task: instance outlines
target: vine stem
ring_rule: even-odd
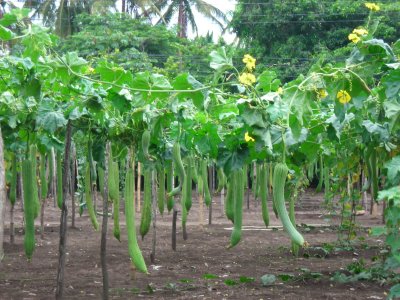
[[[151,92],[160,93],[195,93],[201,91],[207,90],[214,87],[218,87],[226,85],[231,85],[231,83],[226,82],[213,85],[209,85],[201,87],[196,89],[181,90],[167,89],[169,90],[157,89],[158,90],[146,89],[132,88],[127,86],[123,86],[115,83],[101,80],[92,78],[78,73],[73,70],[58,54],[54,49],[51,49],[55,54],[57,58],[68,70],[71,74],[83,79],[96,83],[110,85],[119,88],[135,92],[142,92],[153,93]]]
[[[68,181],[69,168],[70,160],[70,153],[72,136],[72,132],[71,121],[68,121],[67,125],[65,141],[64,164],[62,180],[63,191],[62,194],[62,202],[60,224],[59,256],[59,259],[57,275],[56,300],[63,298],[64,284],[64,275],[66,255],[67,233],[67,220],[68,212],[67,201],[67,197],[69,192]]]

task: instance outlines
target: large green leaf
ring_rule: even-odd
[[[173,84],[173,88],[177,90],[195,90],[203,88],[204,86],[191,75],[188,73],[184,73],[175,78]],[[200,90],[193,92],[181,92],[176,95],[182,101],[189,99],[191,99],[193,103],[198,109],[203,110],[204,108],[204,101],[207,94],[205,91]]]
[[[225,69],[229,69],[233,67],[232,58],[227,56],[226,50],[224,46],[220,48],[211,52],[210,55],[211,58],[210,67],[218,71],[221,71]]]
[[[382,83],[386,88],[386,96],[389,98],[399,96],[400,86],[400,69],[396,69],[398,70],[393,70],[388,73],[387,75],[382,78]]]
[[[385,101],[384,104],[384,108],[386,117],[390,120],[390,128],[391,130],[396,126],[394,125],[398,125],[400,120],[400,103],[394,100],[395,101]]]
[[[387,170],[387,179],[390,185],[394,185],[399,184],[400,180],[400,156],[397,156],[393,158],[388,162],[384,165]]]
[[[277,90],[281,84],[281,82],[277,77],[276,73],[274,71],[266,70],[258,77],[256,88],[257,90],[261,90],[266,93]]]
[[[0,39],[4,41],[7,41],[13,38],[14,35],[12,31],[9,29],[1,25],[0,26]]]
[[[63,127],[67,124],[67,120],[66,120],[62,111],[60,110],[55,110],[50,101],[42,101],[39,107],[38,111],[37,120],[37,125],[41,127],[45,130],[51,133],[53,133],[59,128]]]

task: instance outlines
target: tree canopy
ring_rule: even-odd
[[[324,1],[314,0],[295,1],[297,0],[281,1],[269,0],[265,1],[251,0],[239,0],[233,15],[231,26],[240,39],[245,49],[251,49],[251,54],[257,57],[259,62],[264,65],[275,68],[286,80],[295,78],[299,73],[304,73],[319,57],[320,52],[329,59],[341,59],[350,52],[348,36],[355,27],[366,26],[370,19],[370,11],[365,5],[364,1],[358,0],[353,1],[345,0]],[[399,16],[400,8],[399,1],[389,0],[382,3],[379,11],[375,12],[380,23],[375,33],[376,38],[381,38],[390,43],[395,41],[400,32],[400,20]]]

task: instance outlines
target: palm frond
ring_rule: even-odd
[[[197,11],[199,12],[205,17],[215,22],[222,28],[224,28],[224,24],[221,22],[227,23],[228,21],[226,16],[225,13],[218,8],[202,0],[193,0],[193,2]]]

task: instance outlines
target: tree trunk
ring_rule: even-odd
[[[1,129],[1,126],[0,128],[0,262],[1,262],[4,256],[3,239],[4,241],[4,226],[5,212],[6,198],[7,200],[6,194],[5,173],[4,152],[4,147]]]
[[[152,244],[152,248],[150,256],[151,262],[151,263],[155,264],[156,246],[156,227],[157,207],[157,196],[155,179],[156,173],[154,170],[152,173],[152,213],[153,227]]]
[[[124,13],[126,12],[126,0],[122,0],[122,3],[121,12]]]
[[[103,292],[102,299],[107,300],[109,299],[109,283],[107,265],[107,256],[106,258],[107,250],[107,237],[108,215],[108,179],[109,173],[108,166],[108,162],[111,158],[109,154],[110,154],[110,149],[111,145],[107,142],[106,149],[106,153],[104,179],[104,186],[103,209],[102,227],[101,238],[101,250],[100,254],[101,258],[102,273],[103,279]]]
[[[62,180],[63,188],[63,192],[62,207],[60,223],[60,230],[59,253],[59,259],[57,276],[56,299],[62,299],[63,295],[64,283],[64,275],[66,255],[67,231],[67,218],[68,212],[67,201],[67,197],[69,192],[68,183],[69,170],[70,158],[70,153],[72,134],[72,130],[71,121],[68,121],[66,132],[65,143],[65,147],[63,167],[63,176]]]
[[[178,37],[187,39],[187,15],[184,0],[181,0],[179,4],[178,19]]]

